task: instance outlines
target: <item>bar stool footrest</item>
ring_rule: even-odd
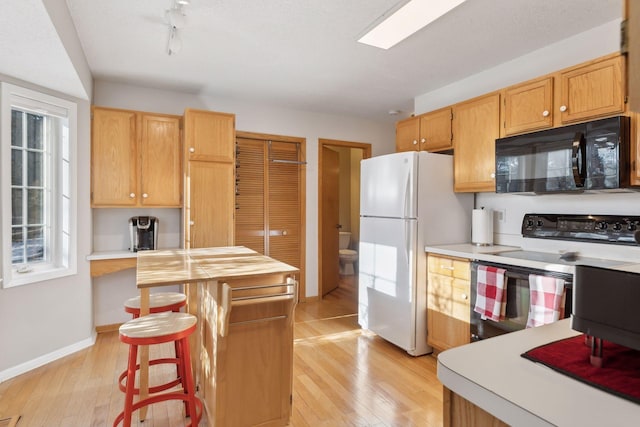
[[[177,378],[167,383],[151,387],[149,387],[149,393],[157,393],[161,391],[167,390],[173,387],[182,383],[182,378]],[[180,359],[174,358],[163,358],[159,359],[149,360],[149,366],[157,365],[162,364],[178,364]],[[127,369],[119,376],[119,388],[122,392],[126,392]],[[134,395],[139,395],[139,388],[134,387],[133,392]],[[136,372],[138,372],[140,368],[140,364],[136,364]]]
[[[190,400],[189,396],[183,393],[175,392],[152,396],[133,404],[132,413],[145,406],[169,400],[183,400],[186,404]],[[187,427],[197,427],[202,417],[203,409],[201,400],[197,397],[194,397],[197,415],[195,421],[189,414],[187,415],[190,419],[190,423]],[[124,411],[122,411],[116,418],[113,425],[115,427],[124,420]]]

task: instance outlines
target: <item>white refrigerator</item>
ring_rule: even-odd
[[[420,152],[403,152],[365,159],[361,163],[361,176],[358,319],[360,326],[371,331],[415,356],[431,353],[433,349],[427,345],[427,267],[425,245],[468,243],[471,237],[471,216],[474,202],[473,194],[453,193],[453,158],[449,155]]]

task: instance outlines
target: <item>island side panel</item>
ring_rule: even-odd
[[[452,391],[446,387],[443,387],[443,423],[444,427],[473,427],[477,426],[496,427],[508,427],[510,426]]]

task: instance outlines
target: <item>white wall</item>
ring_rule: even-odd
[[[414,101],[415,113],[419,114],[437,109],[540,76],[602,56],[619,50],[620,37],[619,33],[620,23],[618,19],[543,48],[433,91],[417,96]]]
[[[169,209],[136,209],[124,208],[122,209],[93,209],[93,251],[128,251],[130,247],[130,237],[128,233],[128,221],[131,216],[146,215],[158,217],[158,249],[181,248],[181,210],[177,208]],[[96,326],[110,325],[125,322],[132,317],[123,310],[123,302],[127,299],[138,295],[139,291],[135,284],[136,269],[128,269],[114,273],[93,278],[93,299],[94,321]],[[178,291],[178,286],[165,287],[152,289],[151,293],[157,292]]]
[[[78,246],[77,274],[73,276],[0,290],[0,358],[0,382],[84,347],[91,345],[94,339],[92,304],[92,292],[89,265],[85,258],[91,251],[91,214],[89,198],[90,166],[88,160],[90,153],[90,104],[88,100],[74,98],[7,76],[0,75],[0,80],[36,90],[75,102],[78,106],[78,163],[78,180],[77,184],[78,206],[77,218]],[[68,52],[84,87],[89,89],[89,97],[92,83],[87,64],[81,50],[77,49],[79,42],[73,39],[75,32],[67,28],[63,43],[72,45]],[[64,0],[47,0],[46,5],[57,27],[68,25],[70,19]],[[38,67],[37,58],[32,58]],[[16,60],[30,60],[23,57]]]
[[[529,196],[511,194],[477,193],[475,206],[503,210],[506,218],[502,222],[494,221],[494,243],[521,246],[527,249],[552,250],[576,250],[587,256],[612,257],[636,261],[640,260],[640,249],[636,247],[582,243],[537,239],[524,239],[521,235],[521,224],[524,213],[542,213],[640,215],[640,193],[631,192],[622,194],[608,193],[600,193],[576,195],[572,194]],[[446,106],[546,74],[617,51],[620,39],[619,32],[620,20],[616,20],[528,54],[432,92],[415,97],[415,106],[416,112],[422,113]]]
[[[236,114],[236,130],[306,138],[306,152],[307,158],[306,177],[306,293],[309,297],[318,295],[318,233],[318,139],[321,138],[368,143],[372,144],[373,155],[387,154],[395,151],[395,127],[393,123],[381,123],[359,118],[325,114],[295,110],[231,99],[225,99],[209,96],[154,89],[96,80],[94,86],[94,104],[100,106],[182,115],[185,108],[195,108],[232,113]],[[107,276],[99,280],[97,292],[108,292],[101,287],[108,288],[110,292],[121,287],[123,292],[129,288],[121,283],[123,276],[111,278]],[[106,317],[100,320],[106,324],[119,322]],[[111,311],[110,307],[98,307],[102,314]],[[96,242],[104,240],[97,227]]]

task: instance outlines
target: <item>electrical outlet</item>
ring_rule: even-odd
[[[504,209],[497,209],[493,212],[495,212],[495,216],[497,220],[498,223],[504,223],[506,220],[506,210]]]

